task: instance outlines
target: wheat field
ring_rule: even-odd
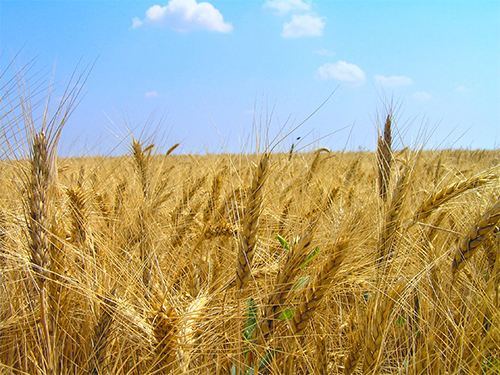
[[[106,156],[63,158],[56,155],[60,136],[86,78],[82,75],[67,89],[52,115],[47,108],[37,119],[31,99],[42,86],[30,91],[23,76],[26,66],[11,81],[2,77],[1,115],[0,214],[0,374],[226,374],[231,375],[288,374],[496,374],[500,372],[499,290],[500,150],[425,150],[421,147],[394,148],[392,134],[398,130],[390,110],[379,125],[376,151],[332,152],[327,149],[277,151],[280,139],[253,153],[207,155],[175,154],[176,143],[166,153],[149,140],[129,137],[127,153],[119,158]]]
[[[0,372],[7,374],[239,374],[495,374],[500,371],[498,277],[500,203],[498,174],[500,151],[391,149],[391,119],[388,115],[376,152],[331,152],[324,148],[312,152],[197,155],[158,154],[153,144],[130,138],[129,154],[121,157],[58,158],[56,152],[58,132],[31,131],[26,157],[1,161],[0,208]]]

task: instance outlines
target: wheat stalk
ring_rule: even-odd
[[[242,221],[241,229],[239,233],[239,243],[236,270],[236,289],[243,290],[248,284],[250,276],[250,272],[256,247],[259,219],[263,198],[263,186],[268,174],[269,168],[269,154],[265,153],[262,156],[254,175],[251,187]]]
[[[383,135],[378,136],[377,157],[378,171],[379,191],[380,197],[386,202],[387,196],[388,188],[390,181],[392,158],[392,137],[391,133],[392,119],[392,115],[388,114],[386,120]]]
[[[151,152],[155,144],[151,144],[144,148],[142,144],[134,138],[132,140],[132,146],[131,146],[134,165],[138,173],[142,188],[142,191],[145,198],[148,197],[150,180],[149,179],[149,167],[151,155]]]
[[[50,338],[46,310],[45,283],[50,274],[50,262],[49,235],[47,231],[49,223],[49,186],[52,176],[52,172],[49,147],[45,132],[41,131],[33,136],[32,146],[30,158],[30,168],[26,190],[28,194],[28,209],[27,224],[29,239],[30,261],[35,274],[36,283],[39,291],[40,309],[41,320],[44,338],[45,342],[44,347],[46,356],[46,360],[49,372],[53,372],[52,344]]]
[[[379,246],[379,257],[378,259],[379,263],[387,263],[393,255],[393,251],[396,233],[400,226],[401,216],[401,210],[409,188],[409,184],[413,169],[408,163],[407,165],[399,178],[392,195],[391,203],[385,217],[384,226],[381,233],[378,246]]]

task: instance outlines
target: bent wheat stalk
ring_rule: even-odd
[[[457,273],[465,267],[466,261],[468,261],[477,250],[479,246],[488,235],[494,230],[496,225],[500,222],[500,198],[496,203],[487,210],[479,220],[473,225],[471,229],[461,242],[455,253],[452,264],[452,274],[455,279],[457,274]]]
[[[416,211],[412,224],[421,221],[423,221],[433,213],[437,209],[445,203],[469,190],[475,189],[498,179],[497,175],[489,173],[482,173],[469,178],[449,185],[435,192],[424,201]]]

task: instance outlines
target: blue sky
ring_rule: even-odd
[[[120,152],[124,147],[112,150],[132,132],[136,135],[156,133],[166,147],[180,141],[180,152],[195,153],[250,150],[254,123],[269,126],[271,136],[299,124],[315,111],[335,89],[334,94],[322,108],[281,144],[285,150],[300,136],[302,144],[335,149],[375,148],[377,114],[383,115],[391,101],[395,103],[399,145],[420,145],[425,141],[427,147],[499,148],[500,142],[500,1],[337,0],[333,1],[279,0],[244,1],[214,0],[207,2],[191,0],[140,1],[0,1],[0,69],[4,72],[13,55],[19,51],[18,64],[36,57],[36,67],[62,86],[81,61],[77,70],[96,62],[83,89],[84,96],[64,129],[61,147],[62,153],[87,154]]]

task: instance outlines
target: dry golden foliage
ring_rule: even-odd
[[[33,138],[31,158],[3,163],[0,170],[6,181],[15,175],[13,184],[0,185],[0,258],[2,293],[0,300],[0,371],[24,373],[124,374],[229,374],[236,369],[269,375],[319,373],[458,373],[498,372],[494,361],[500,354],[498,343],[498,241],[494,232],[500,218],[494,159],[500,160],[499,151],[420,151],[422,157],[403,161],[412,151],[391,151],[391,174],[400,178],[387,187],[387,201],[381,205],[380,191],[376,187],[380,164],[375,168],[376,152],[336,153],[315,161],[317,153],[274,154],[262,154],[259,159],[237,155],[150,155],[151,149],[132,139],[131,157],[65,159],[57,177],[50,172],[54,162],[43,164],[43,135]],[[444,189],[435,189],[437,162],[440,170],[456,170],[443,179]],[[491,208],[475,223],[473,214],[489,203]],[[276,240],[276,232],[288,242],[288,249]],[[470,189],[476,190],[465,199],[455,199]],[[471,257],[483,243],[486,253]],[[12,186],[25,186],[17,197]],[[461,239],[460,228],[473,228]],[[157,296],[163,296],[162,307],[157,307]],[[453,260],[453,275],[445,271]]]

